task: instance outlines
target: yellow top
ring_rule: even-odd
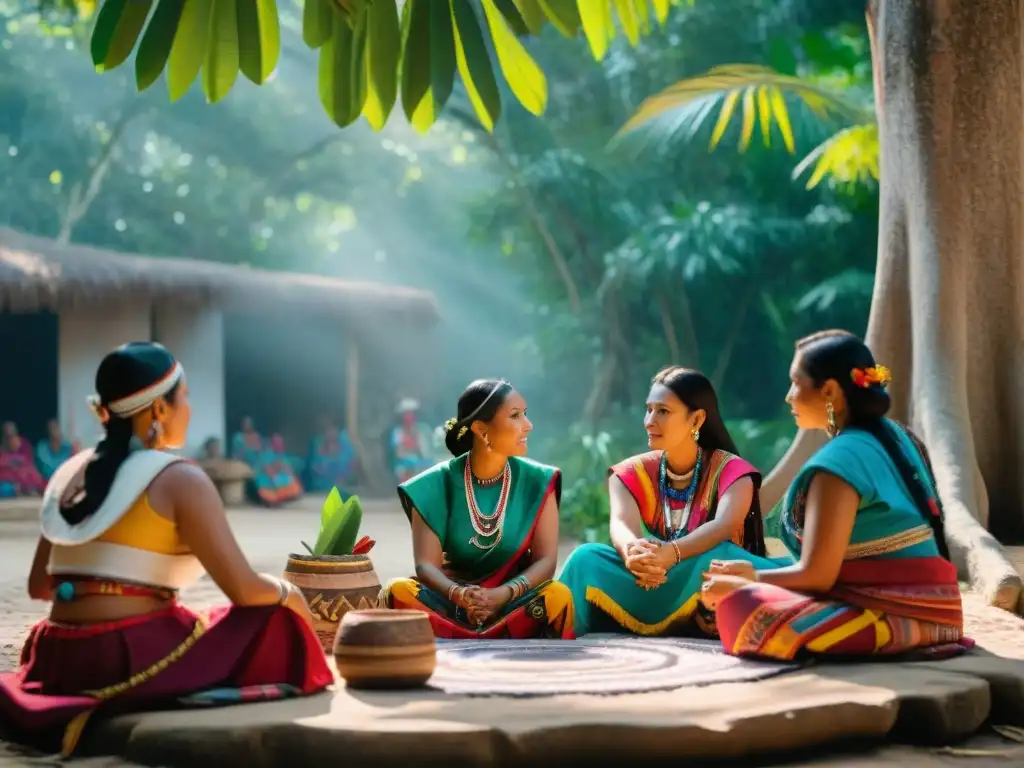
[[[153,553],[171,555],[181,554],[189,550],[181,543],[176,525],[155,511],[150,504],[147,493],[142,493],[118,521],[95,540],[125,546]]]

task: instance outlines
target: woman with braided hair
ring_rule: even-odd
[[[780,505],[781,539],[798,560],[794,566],[758,571],[746,561],[712,561],[702,592],[704,605],[716,611],[719,632],[727,653],[789,660],[810,654],[842,656],[890,655],[913,651],[932,658],[958,654],[974,644],[963,636],[962,604],[955,567],[949,562],[944,536],[942,509],[926,450],[908,429],[886,417],[890,402],[886,388],[891,376],[859,338],[845,331],[825,331],[799,340],[790,372],[791,384],[786,400],[800,429],[824,429],[831,438],[801,469]]]
[[[49,747],[53,736],[65,755],[71,754],[90,715],[171,705],[190,696],[205,704],[262,699],[319,692],[333,682],[305,600],[295,587],[276,577],[254,572],[232,533],[216,488],[201,468],[168,451],[184,444],[191,413],[184,369],[162,345],[137,341],[112,350],[98,366],[93,406],[105,429],[103,441],[63,463],[52,475],[42,501],[41,534],[28,580],[29,597],[51,603],[49,616],[31,628],[18,669],[0,674],[0,731]],[[231,603],[200,615],[178,602],[179,591],[196,582],[206,570]]]
[[[475,638],[574,638],[572,598],[567,587],[552,580],[557,566],[558,534],[558,507],[561,491],[561,471],[526,459],[528,436],[532,429],[525,399],[506,381],[485,379],[472,382],[459,397],[457,415],[446,423],[446,445],[455,458],[441,463],[402,483],[397,492],[412,527],[416,577],[394,580],[383,589],[380,603],[390,608],[422,610],[428,614],[436,637],[464,639]]]

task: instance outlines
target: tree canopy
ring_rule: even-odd
[[[548,103],[548,85],[544,73],[518,38],[542,33],[548,25],[570,39],[582,31],[596,60],[604,58],[619,26],[633,46],[656,25],[664,24],[671,6],[680,0],[394,0],[304,0],[300,30],[305,44],[319,53],[318,92],[323,109],[339,127],[348,126],[362,116],[376,131],[383,128],[399,98],[406,117],[421,133],[433,125],[451,97],[457,72],[478,121],[490,131],[500,116],[502,100],[495,72],[495,62],[515,99],[532,114],[542,115]],[[90,46],[93,64],[103,72],[121,67],[134,52],[135,81],[140,92],[150,88],[164,72],[171,100],[181,99],[198,78],[209,103],[219,102],[230,92],[240,74],[258,86],[272,77],[281,53],[281,24],[276,0],[104,0],[98,10]]]

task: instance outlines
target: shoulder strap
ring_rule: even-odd
[[[78,454],[66,462],[54,473],[43,496],[41,515],[42,535],[55,545],[72,546],[83,544],[97,538],[119,521],[151,483],[164,469],[174,463],[186,460],[181,457],[161,451],[147,450],[133,451],[126,459],[117,472],[108,494],[101,506],[93,515],[76,525],[69,524],[60,513],[60,501],[68,485],[83,469],[94,453],[93,448]]]

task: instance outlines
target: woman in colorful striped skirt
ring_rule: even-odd
[[[531,426],[523,397],[506,381],[479,380],[471,383],[459,398],[457,416],[446,423],[446,445],[456,458],[438,465],[399,485],[398,494],[412,525],[416,578],[395,579],[382,590],[381,604],[391,608],[424,610],[429,616],[435,635],[440,638],[549,638],[570,639],[574,638],[572,600],[568,588],[552,580],[557,566],[558,532],[558,506],[561,490],[561,471],[525,458]]]
[[[884,417],[890,406],[886,386],[891,376],[856,335],[829,330],[798,341],[787,399],[799,428],[826,430],[831,440],[802,467],[781,504],[781,539],[800,561],[791,567],[762,571],[743,561],[713,562],[703,589],[703,602],[717,612],[719,632],[727,652],[787,660],[810,654],[841,656],[890,655],[913,651],[932,658],[956,654],[974,645],[963,636],[962,604],[955,567],[949,562],[943,531],[942,508],[925,448],[906,428]]]

